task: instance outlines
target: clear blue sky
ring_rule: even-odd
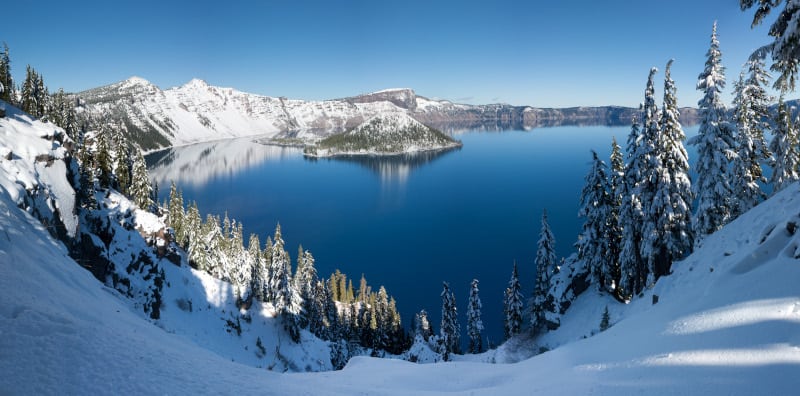
[[[766,27],[750,30],[751,12],[740,12],[737,0],[675,0],[658,2],[631,0],[408,1],[348,0],[302,1],[101,1],[12,1],[4,4],[0,38],[10,44],[14,77],[21,80],[27,63],[42,73],[49,87],[77,91],[122,80],[136,74],[163,88],[181,85],[196,76],[214,85],[233,87],[248,92],[302,99],[329,99],[394,87],[412,87],[421,95],[469,103],[499,102],[546,107],[614,104],[635,107],[642,99],[646,77],[651,66],[662,68],[669,58],[676,58],[672,73],[677,82],[680,106],[695,106],[700,94],[694,89],[697,75],[702,71],[712,24],[717,19],[724,63],[728,70],[729,91],[750,51],[767,42]]]

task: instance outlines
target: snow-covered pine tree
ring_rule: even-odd
[[[94,179],[95,181],[94,168],[90,166],[81,165],[79,179],[79,188],[77,192],[77,201],[80,206],[91,211],[98,208],[98,204],[94,194],[95,194]]]
[[[230,243],[228,255],[231,265],[230,274],[231,278],[230,280],[234,290],[234,294],[238,301],[242,301],[246,297],[249,286],[249,279],[252,273],[249,255],[245,249],[243,239],[243,227],[240,222],[236,222],[231,229]]]
[[[745,68],[749,69],[750,76],[746,80],[743,71],[734,87],[735,95],[733,102],[734,108],[733,112],[737,130],[736,138],[737,158],[733,161],[732,172],[732,192],[734,192],[731,219],[736,218],[756,205],[766,197],[758,182],[766,183],[760,161],[771,159],[771,154],[766,146],[764,132],[768,127],[766,121],[769,114],[768,103],[770,99],[764,88],[768,80],[768,75],[763,68],[763,60],[757,59],[746,62]]]
[[[516,262],[514,262],[511,277],[507,288],[504,294],[504,335],[505,339],[509,339],[515,335],[520,333],[523,320],[522,316],[523,308],[523,295],[521,289]]]
[[[619,186],[621,187],[620,226],[622,230],[619,261],[620,265],[620,280],[617,295],[626,300],[642,291],[645,280],[644,276],[643,263],[640,253],[640,243],[642,239],[642,207],[639,198],[636,194],[643,165],[642,159],[636,156],[641,136],[639,125],[634,117],[627,144],[628,162],[625,168],[624,181]]]
[[[184,242],[183,222],[184,214],[184,206],[182,194],[178,189],[175,183],[173,181],[170,186],[170,191],[167,203],[167,223],[172,229],[176,239],[176,243],[183,246]]]
[[[111,131],[110,127],[104,126],[100,131],[95,132],[95,163],[97,171],[97,175],[101,188],[109,188],[111,185],[113,171],[112,164],[112,160],[110,152],[110,142],[109,142]]]
[[[598,156],[596,152],[592,149],[592,165],[589,172],[585,178],[585,183],[580,198],[581,204],[578,215],[585,219],[582,233],[576,245],[579,258],[584,261],[591,272],[591,278],[599,290],[605,290],[611,279],[606,279],[606,263],[610,254],[608,222],[610,215],[612,203],[606,170],[607,166]]]
[[[247,300],[254,298],[260,301],[265,301],[264,292],[267,282],[268,275],[267,272],[267,264],[264,253],[261,249],[260,241],[257,235],[252,235],[248,245],[248,251],[251,263],[251,270],[249,291],[250,291],[252,297],[248,297]]]
[[[374,306],[375,308],[373,314],[374,315],[375,325],[373,339],[373,344],[379,349],[385,350],[388,345],[391,322],[389,311],[389,299],[388,294],[384,286],[380,286]]]
[[[298,252],[298,261],[296,273],[294,280],[294,286],[303,302],[303,312],[301,325],[309,325],[313,322],[321,322],[322,313],[317,311],[315,303],[317,299],[315,294],[317,290],[316,285],[319,279],[314,263],[314,258],[310,251],[303,250],[301,245]]]
[[[550,286],[550,279],[556,265],[555,243],[555,239],[547,220],[547,213],[545,209],[542,214],[540,237],[537,246],[537,252],[535,262],[537,271],[537,275],[531,303],[530,315],[531,329],[535,335],[544,330],[546,321],[545,314],[549,309],[548,294]]]
[[[784,101],[783,95],[781,95],[778,105],[773,136],[770,146],[774,156],[773,168],[770,181],[773,187],[773,195],[799,179],[798,170],[798,166],[800,159],[798,152],[798,134],[797,129],[791,119],[791,113]]]
[[[467,332],[469,339],[469,353],[475,354],[483,352],[482,336],[481,334],[484,328],[481,316],[482,305],[480,300],[478,287],[479,281],[476,279],[472,279],[467,309]]]
[[[691,184],[688,173],[689,168],[688,155],[683,145],[685,136],[680,123],[675,84],[671,77],[672,59],[667,64],[665,71],[664,100],[662,114],[661,131],[656,142],[656,151],[659,155],[657,179],[655,184],[656,192],[645,216],[656,220],[648,223],[652,228],[646,227],[644,231],[644,240],[641,246],[642,256],[646,258],[648,266],[647,270],[648,276],[646,285],[651,287],[659,277],[670,274],[672,262],[681,259],[692,251],[691,208],[692,199]]]
[[[775,98],[768,93],[766,88],[769,84],[771,77],[769,73],[765,68],[764,60],[759,58],[749,60],[746,64],[748,76],[745,82],[745,88],[749,101],[748,101],[751,123],[749,126],[749,132],[753,139],[756,148],[757,158],[761,161],[768,161],[772,159],[772,155],[769,149],[765,136],[767,131],[771,129],[770,122],[772,114],[770,108]],[[753,171],[755,175],[763,178],[763,173],[760,167]]]
[[[36,87],[36,74],[29,64],[26,67],[26,76],[22,85],[20,101],[20,109],[34,117],[38,117],[36,114],[37,109],[35,93]]]
[[[775,82],[774,87],[785,93],[795,89],[795,83],[797,74],[798,62],[800,58],[800,27],[797,22],[800,17],[800,2],[793,0],[786,0],[784,8],[779,14],[769,30],[769,34],[774,40],[756,51],[755,56],[763,59],[769,54],[773,62],[771,69],[779,73],[778,77]],[[740,0],[741,9],[746,10],[757,4],[759,4],[750,27],[754,27],[762,22],[772,10],[773,7],[778,7],[784,0]]]
[[[150,183],[145,161],[142,155],[140,147],[136,146],[133,149],[131,183],[130,194],[135,204],[144,210],[149,210],[154,204],[152,197],[152,187]],[[181,196],[181,212],[183,216],[183,210],[182,206],[183,204]]]
[[[415,315],[415,319],[414,323],[415,325],[414,330],[415,336],[420,336],[423,340],[428,341],[433,334],[433,331],[430,324],[426,310],[422,309],[420,312]]]
[[[129,195],[132,175],[131,174],[131,160],[127,143],[120,133],[115,134],[124,141],[115,142],[116,149],[114,165],[114,173],[116,181],[116,186],[119,192],[125,195]],[[146,210],[149,208],[142,208]]]
[[[460,327],[457,316],[457,309],[454,296],[447,282],[443,282],[443,290],[441,294],[442,302],[442,315],[439,338],[441,343],[441,348],[440,352],[443,356],[444,360],[448,360],[451,353],[460,354]]]
[[[312,314],[307,315],[309,320],[308,325],[309,330],[318,337],[324,339],[329,339],[329,336],[327,332],[329,325],[326,320],[326,297],[325,282],[318,279],[314,286],[314,295]]]
[[[600,331],[602,332],[606,330],[610,327],[610,314],[608,308],[608,306],[606,306],[602,315],[601,320],[599,327]]]
[[[644,123],[640,142],[636,147],[638,151],[634,155],[640,162],[641,177],[633,193],[637,196],[642,207],[642,220],[641,229],[642,239],[639,244],[640,254],[642,261],[638,276],[643,279],[645,286],[652,284],[654,278],[652,269],[655,265],[656,254],[653,250],[653,246],[658,243],[656,230],[662,204],[655,200],[663,172],[662,161],[662,136],[660,122],[660,116],[655,101],[654,78],[658,68],[652,67],[649,73],[645,93],[645,99],[643,107],[643,117]]]
[[[204,255],[204,261],[197,261],[198,268],[206,271],[214,277],[218,279],[227,279],[226,269],[226,264],[222,260],[222,251],[220,241],[224,239],[219,223],[219,218],[208,214],[202,230],[202,235]]]
[[[253,277],[258,273],[263,265],[263,257],[261,252],[260,239],[257,234],[254,233],[249,236],[247,249],[244,253],[243,266],[243,271],[247,271],[246,277],[244,277],[239,281],[242,283],[240,292],[241,302],[249,306],[252,302],[255,292]],[[187,210],[187,221],[189,217],[189,213]]]
[[[11,104],[14,100],[14,85],[11,73],[11,63],[10,59],[9,48],[5,42],[4,45],[4,52],[0,56],[0,83],[3,87],[0,93],[0,99]]]
[[[273,239],[273,244],[271,250],[271,261],[268,273],[269,275],[266,296],[267,300],[272,302],[276,311],[281,318],[286,329],[293,341],[298,342],[300,337],[298,319],[297,315],[302,311],[302,303],[298,294],[293,285],[291,277],[291,265],[289,255],[284,249],[284,242],[281,235],[280,224],[278,224]]]
[[[35,97],[36,109],[35,115],[45,121],[50,121],[47,119],[50,112],[50,108],[52,107],[51,98],[48,89],[45,85],[42,76],[36,73]]]
[[[612,148],[610,158],[609,187],[609,193],[611,200],[611,204],[607,219],[607,231],[608,255],[604,263],[603,272],[607,281],[607,287],[609,291],[617,294],[617,290],[620,280],[620,262],[619,258],[621,249],[622,228],[620,224],[620,213],[622,201],[622,193],[624,190],[624,184],[625,166],[621,148],[617,143],[615,138],[612,136]]]
[[[192,202],[187,209],[185,219],[185,224],[187,231],[188,243],[183,246],[187,251],[190,260],[197,262],[199,256],[204,255],[205,251],[201,249],[202,237],[201,231],[202,227],[202,219],[196,202]]]
[[[327,326],[327,332],[330,339],[336,339],[341,337],[342,329],[339,313],[333,294],[333,283],[328,279],[325,289],[325,322]]]
[[[707,58],[704,71],[698,77],[697,89],[705,93],[699,102],[700,124],[698,134],[688,142],[697,147],[698,160],[696,165],[697,182],[694,186],[694,191],[697,198],[697,208],[693,223],[696,244],[706,236],[716,231],[730,221],[732,203],[731,198],[732,194],[730,180],[729,163],[736,157],[733,126],[726,120],[726,109],[721,97],[721,93],[725,86],[724,68],[721,63],[721,55],[717,33],[716,21],[713,26],[710,48],[706,54]]]

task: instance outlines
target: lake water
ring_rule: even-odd
[[[168,193],[169,182],[174,181],[183,191],[185,202],[197,201],[204,218],[206,213],[227,214],[243,223],[245,236],[257,232],[263,243],[279,221],[288,250],[294,261],[299,243],[314,254],[319,274],[326,277],[338,268],[352,278],[356,288],[362,272],[375,291],[381,284],[396,298],[405,328],[410,328],[414,313],[426,308],[435,329],[439,328],[442,281],[449,281],[457,299],[461,326],[466,327],[466,310],[470,280],[479,279],[486,339],[496,344],[503,340],[502,301],[514,260],[518,263],[522,286],[526,297],[532,292],[535,271],[534,260],[543,209],[547,209],[560,258],[571,254],[583,221],[577,217],[580,191],[594,149],[608,162],[612,135],[624,149],[630,127],[572,127],[568,126],[519,131],[461,133],[455,136],[465,144],[459,150],[413,157],[378,158],[304,159],[300,149],[260,145],[249,139],[229,140],[170,149],[150,156],[151,175],[161,188],[162,197]],[[697,128],[687,128],[687,133],[694,134]]]

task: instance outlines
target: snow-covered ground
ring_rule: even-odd
[[[707,239],[692,256],[674,265],[674,273],[625,307],[591,290],[580,296],[562,319],[560,329],[527,346],[522,339],[481,355],[460,357],[449,363],[416,364],[398,360],[356,357],[343,370],[334,372],[281,374],[267,370],[270,362],[280,362],[276,346],[308,365],[323,364],[324,344],[305,338],[308,342],[292,348],[273,323],[269,305],[250,310],[257,313],[240,338],[209,325],[233,310],[227,285],[190,269],[167,263],[162,265],[171,284],[164,288],[162,319],[153,323],[116,291],[102,284],[69,257],[66,251],[31,214],[17,208],[29,184],[57,186],[56,173],[39,169],[35,158],[43,153],[59,154],[57,145],[36,135],[51,129],[48,125],[16,117],[0,120],[0,152],[13,154],[0,160],[0,394],[154,394],[219,393],[298,394],[597,394],[601,395],[752,394],[776,395],[795,394],[800,387],[800,253],[800,184],[794,184]],[[132,212],[138,223],[154,229],[157,220],[129,206],[128,202],[111,193],[105,202],[109,214]],[[602,312],[607,304],[614,325],[605,332],[597,333]],[[58,187],[46,187],[51,204],[62,202]],[[259,357],[253,348],[258,335],[265,345],[265,357]],[[531,347],[552,349],[529,359]]]

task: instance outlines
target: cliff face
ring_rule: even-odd
[[[83,102],[82,113],[92,128],[99,128],[99,123],[113,123],[144,149],[149,150],[176,145],[238,137],[259,135],[276,138],[290,138],[308,142],[351,129],[375,116],[405,114],[424,124],[444,131],[528,129],[539,127],[566,125],[628,125],[639,110],[615,106],[562,108],[537,108],[504,104],[472,105],[457,104],[444,100],[432,100],[418,95],[411,89],[391,89],[340,99],[321,101],[304,101],[250,94],[233,89],[216,87],[196,79],[182,86],[163,90],[141,78],[133,77],[124,81],[75,94]],[[682,123],[689,125],[696,122],[696,109],[682,109]]]

